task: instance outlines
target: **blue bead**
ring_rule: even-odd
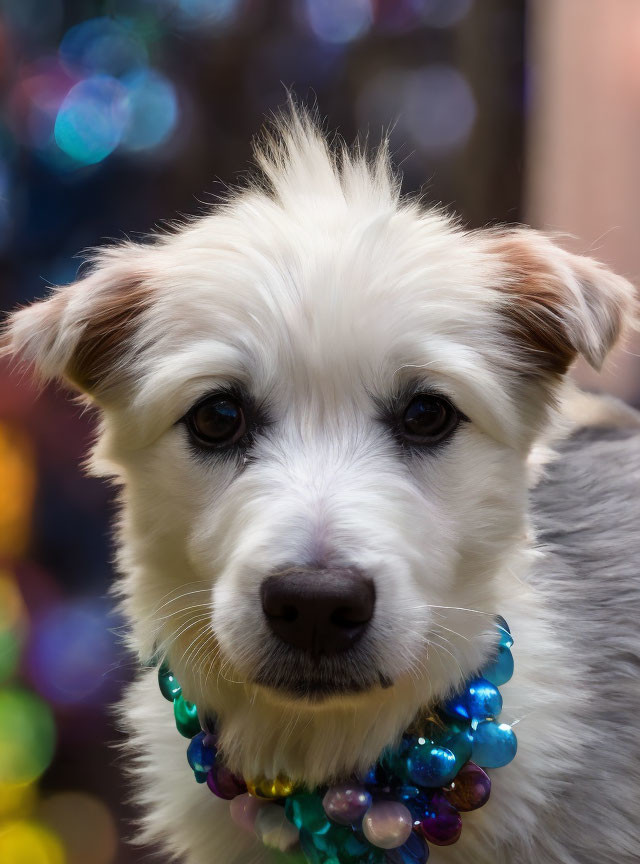
[[[360,780],[366,786],[376,786],[378,781],[377,776],[377,765],[372,765]]]
[[[187,750],[187,759],[190,766],[196,774],[204,775],[204,779],[198,782],[205,782],[208,771],[212,768],[215,761],[216,751],[205,746],[204,741],[206,737],[207,733],[201,732],[192,738]]]
[[[471,680],[468,684],[466,690],[466,701],[469,718],[474,722],[497,717],[500,713],[502,709],[502,698],[496,686],[484,678],[480,677]]]
[[[420,790],[417,786],[403,785],[395,788],[394,793],[395,798],[405,803],[409,800],[417,798],[420,794]]]
[[[479,676],[469,681],[461,692],[457,693],[446,702],[443,707],[445,713],[457,719],[469,720],[475,722],[497,716],[502,709],[502,698],[495,685],[485,678]]]
[[[455,776],[459,768],[454,753],[447,748],[439,746],[428,740],[423,744],[417,743],[411,748],[407,761],[407,767],[409,776],[413,782],[420,786],[430,788],[448,784]]]
[[[421,836],[414,832],[412,834],[403,846],[386,851],[385,858],[385,864],[426,864],[429,857],[429,849],[427,844]]]
[[[449,716],[457,719],[470,720],[466,697],[466,691],[464,690],[456,693],[443,703],[442,710]]]
[[[512,653],[507,646],[499,645],[497,654],[481,671],[481,676],[496,686],[500,686],[506,683],[511,679],[514,669],[514,663]]]
[[[506,724],[500,724],[490,719],[479,723],[473,734],[472,761],[483,768],[498,768],[507,765],[516,756],[517,746],[517,739],[511,727]]]

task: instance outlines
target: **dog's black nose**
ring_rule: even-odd
[[[348,650],[363,634],[372,618],[375,604],[375,589],[372,581],[355,568],[331,569],[309,568],[290,568],[270,575],[262,584],[261,595],[263,610],[272,632],[285,643],[315,656],[337,654]]]

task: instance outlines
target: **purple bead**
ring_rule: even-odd
[[[477,809],[485,804],[490,797],[491,781],[488,775],[477,765],[469,761],[460,771],[449,788],[445,789],[444,793],[448,801],[459,811],[471,811]]]
[[[333,821],[341,825],[349,825],[359,822],[372,804],[371,794],[363,787],[355,784],[341,784],[329,788],[323,799],[323,805],[326,815]]]
[[[363,818],[362,829],[365,837],[372,845],[385,849],[392,849],[403,845],[408,839],[413,829],[413,818],[406,806],[396,801],[380,801],[373,804]]]
[[[428,799],[419,826],[420,832],[427,840],[435,845],[445,846],[455,843],[459,838],[462,827],[462,820],[459,813],[455,807],[449,803],[442,793],[436,792]]]
[[[385,864],[426,864],[429,857],[429,849],[424,839],[417,832],[412,832],[406,843],[399,847],[386,851],[384,860]]]
[[[245,782],[232,773],[228,768],[221,764],[216,762],[207,775],[207,784],[210,790],[218,797],[227,800],[231,800],[238,796],[247,792],[247,788]]]

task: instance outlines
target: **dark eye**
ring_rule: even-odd
[[[454,431],[460,419],[457,411],[446,399],[433,395],[421,394],[414,397],[408,405],[402,417],[400,428],[400,433],[404,440],[416,444],[430,445],[442,440]]]
[[[231,445],[240,439],[246,432],[246,423],[243,408],[239,401],[228,395],[221,394],[210,397],[196,405],[186,416],[187,426],[193,438],[199,443],[207,447],[222,447]]]

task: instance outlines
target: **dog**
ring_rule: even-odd
[[[80,280],[9,316],[2,350],[48,379],[65,379],[102,418],[89,469],[119,485],[118,591],[128,624],[128,644],[143,668],[119,708],[142,817],[137,842],[156,843],[185,864],[266,864],[281,858],[232,823],[228,806],[193,781],[171,711],[158,690],[151,657],[167,658],[188,700],[218,720],[219,746],[229,768],[245,777],[282,775],[310,787],[366,770],[421,712],[443,699],[485,663],[494,649],[493,614],[504,615],[515,638],[516,672],[504,689],[503,720],[517,727],[519,747],[515,760],[495,774],[490,803],[466,817],[458,844],[432,850],[431,862],[494,864],[620,864],[638,860],[640,845],[639,517],[640,437],[638,415],[619,407],[611,414],[573,391],[566,374],[579,355],[598,370],[635,312],[631,284],[591,259],[570,254],[545,235],[521,226],[467,231],[448,215],[403,198],[385,146],[372,155],[327,142],[314,119],[295,109],[257,142],[257,176],[211,212],[144,243],[126,242],[99,250]]]

